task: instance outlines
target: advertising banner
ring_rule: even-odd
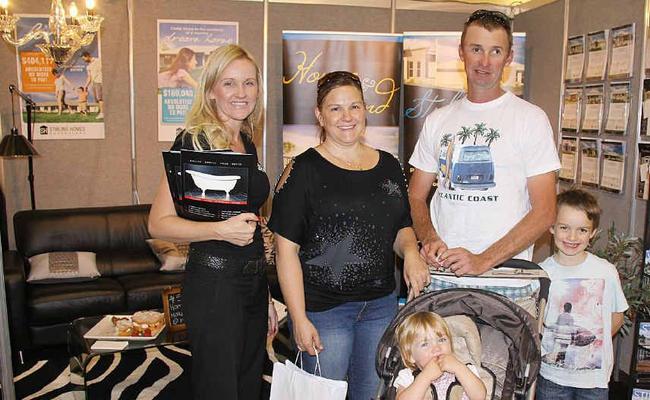
[[[361,81],[366,105],[367,127],[363,140],[370,146],[387,151],[398,157],[399,153],[400,71],[402,48],[402,35],[361,33],[313,32],[284,31],[283,37],[283,156],[285,164],[293,157],[320,143],[320,130],[314,112],[316,106],[317,80],[328,72],[340,70],[349,71],[358,75]]]
[[[238,43],[238,22],[232,22],[170,20],[158,20],[158,66],[157,70],[158,92],[158,141],[173,141],[179,128],[183,128],[186,114],[191,108],[194,96],[194,91],[197,87],[205,60],[212,51],[220,46]]]
[[[100,46],[100,36],[98,32],[92,43],[78,51],[68,66],[57,68],[52,59],[45,56],[36,46],[39,42],[33,41],[17,48],[17,64],[20,90],[26,93],[36,104],[33,119],[33,139],[38,140],[73,139],[104,139],[102,78]],[[20,38],[33,29],[48,25],[48,15],[21,15],[16,28],[17,34]],[[22,130],[26,133],[26,112],[22,112]]]

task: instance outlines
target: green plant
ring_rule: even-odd
[[[625,322],[619,333],[624,336],[629,334],[632,326],[632,317],[636,314],[650,316],[650,287],[641,288],[642,270],[644,266],[643,245],[641,239],[617,231],[613,222],[611,226],[607,231],[607,240],[604,247],[594,248],[599,239],[601,231],[596,234],[592,240],[589,250],[594,254],[609,261],[617,268],[624,294],[629,304],[629,308],[625,315]]]

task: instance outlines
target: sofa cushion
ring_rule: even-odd
[[[45,325],[69,322],[80,317],[115,313],[125,311],[125,299],[124,288],[113,278],[101,277],[93,281],[89,282],[65,283],[46,285],[28,285],[27,303],[30,325]]]
[[[160,271],[169,272],[177,272],[184,271],[188,255],[189,243],[176,243],[158,239],[147,239],[146,241],[155,255],[161,263]]]
[[[145,273],[141,274],[132,274],[119,276],[115,278],[121,283],[125,290],[126,294],[126,309],[130,312],[141,310],[162,308],[162,290],[167,287],[180,285],[184,274]]]
[[[92,280],[100,276],[96,263],[96,254],[91,252],[51,252],[33,256],[29,258],[30,270],[27,282],[34,283],[53,283],[74,282],[87,281]]]

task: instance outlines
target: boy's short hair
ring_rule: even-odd
[[[597,199],[589,193],[580,189],[570,189],[560,193],[557,197],[557,207],[564,205],[569,206],[584,211],[589,219],[592,223],[595,230],[598,226],[602,209],[599,207]]]
[[[79,89],[83,91],[85,91],[85,87],[81,86],[80,86],[76,89]]]
[[[506,33],[508,37],[509,47],[508,51],[512,50],[513,44],[512,26],[510,17],[499,11],[480,9],[472,13],[465,22],[461,36],[461,47],[464,42],[466,32],[469,26],[476,25],[481,27],[491,32],[495,29],[503,29]]]
[[[402,321],[396,329],[396,337],[402,360],[405,366],[413,371],[418,368],[412,360],[411,345],[416,341],[417,337],[427,331],[433,331],[439,337],[446,336],[452,345],[452,337],[448,326],[444,319],[439,315],[433,312],[421,311],[410,315]]]

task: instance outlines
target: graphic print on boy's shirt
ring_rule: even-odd
[[[552,287],[554,295],[549,299],[548,310],[543,329],[542,348],[542,362],[556,368],[572,370],[594,370],[603,368],[602,353],[604,328],[602,319],[605,284],[603,279],[574,279],[553,280]]]

